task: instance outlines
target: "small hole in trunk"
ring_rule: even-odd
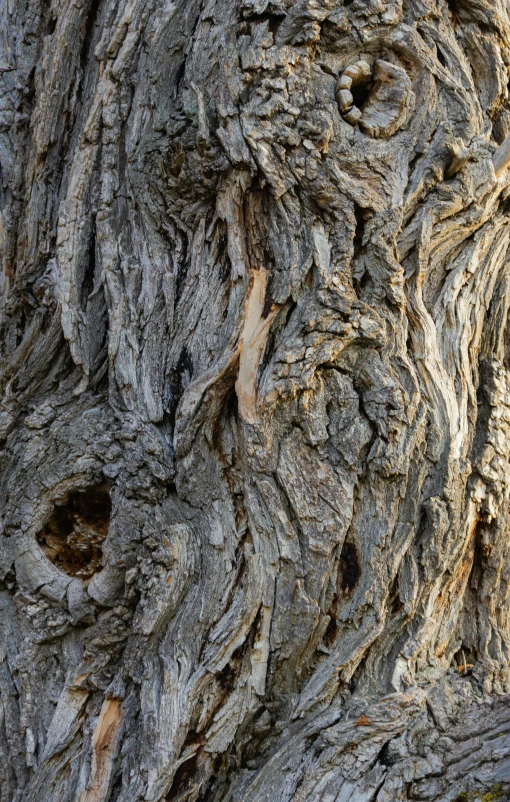
[[[366,80],[353,85],[351,88],[351,92],[353,96],[353,104],[362,110],[365,103],[369,97],[373,87],[373,83],[370,78]]]

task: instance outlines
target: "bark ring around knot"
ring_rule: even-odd
[[[393,135],[403,126],[414,103],[415,96],[411,88],[411,81],[404,69],[387,61],[377,60],[372,68],[368,62],[362,59],[347,67],[340,76],[336,84],[335,95],[343,119],[353,126],[359,125],[363,132],[374,138],[386,138]],[[354,102],[353,89],[365,87],[369,94],[360,109]]]

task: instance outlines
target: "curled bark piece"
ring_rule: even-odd
[[[363,59],[346,68],[343,73],[343,77],[352,79],[353,86],[360,83],[371,77],[371,70],[370,65]]]
[[[338,104],[341,111],[344,112],[351,108],[353,104],[353,95],[349,90],[345,89],[340,89],[336,95]]]
[[[361,117],[361,111],[357,107],[353,105],[354,101],[351,91],[352,86],[358,85],[368,81],[371,77],[371,67],[364,59],[357,62],[347,67],[338,80],[335,93],[336,99],[340,110],[345,120],[354,126]]]
[[[362,113],[358,107],[354,106],[344,114],[344,119],[352,125],[356,125],[359,121],[361,119]]]
[[[510,164],[510,134],[493,154],[493,163],[496,175],[500,175]]]
[[[411,88],[411,82],[405,70],[398,66],[379,59],[375,64],[374,77],[374,87],[364,106],[360,123],[362,130],[374,138],[385,138],[394,134],[405,123],[410,109],[414,101],[414,95]]]
[[[352,85],[352,78],[345,74],[342,74],[338,81],[336,90],[338,94],[338,92],[343,89],[349,90]]]
[[[447,148],[452,158],[452,159],[445,171],[445,178],[452,178],[467,162],[470,156],[470,150],[465,145],[462,139],[456,139],[451,143],[447,144]]]
[[[353,125],[359,124],[364,132],[375,138],[383,138],[391,136],[403,125],[414,100],[410,79],[402,68],[382,60],[375,61],[374,86],[361,110],[355,105],[351,90],[353,86],[370,83],[372,72],[370,65],[363,59],[345,68],[337,83],[335,94],[339,109],[345,121]]]

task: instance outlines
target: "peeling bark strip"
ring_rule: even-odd
[[[485,802],[510,797],[510,258],[510,9],[504,0],[54,0],[8,0],[0,13],[0,802]]]

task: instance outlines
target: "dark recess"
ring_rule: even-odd
[[[353,98],[354,105],[361,109],[362,109],[370,94],[373,87],[373,82],[369,79],[352,86],[351,91]]]
[[[56,506],[50,519],[37,538],[42,549],[53,564],[68,575],[86,578],[90,577],[102,568],[102,544],[107,535],[111,511],[111,500],[107,487],[103,485],[82,491],[75,491],[70,494],[65,504]]]
[[[350,595],[358,583],[361,573],[357,551],[355,545],[349,542],[344,542],[340,558],[340,569],[339,573],[340,579],[340,586],[345,595]]]
[[[87,20],[80,56],[80,64],[83,71],[85,70],[89,61],[89,56],[96,30],[96,26],[100,8],[101,0],[94,0],[91,4]]]
[[[458,0],[446,0],[446,1],[454,22],[458,21],[457,20],[458,10]]]
[[[174,368],[170,371],[169,384],[169,392],[170,396],[168,410],[169,417],[172,428],[175,424],[175,417],[177,408],[185,388],[191,380],[193,373],[193,361],[185,345]]]
[[[447,61],[445,56],[439,46],[436,44],[437,57],[439,62],[440,62],[443,67],[447,68]]]
[[[56,16],[54,17],[50,17],[47,22],[46,31],[46,35],[52,35],[55,31],[57,23],[57,18]]]
[[[96,226],[95,219],[92,220],[92,230],[88,252],[88,260],[85,269],[82,283],[81,304],[83,310],[86,310],[88,297],[92,294],[94,287],[94,281],[96,269]]]
[[[354,204],[354,213],[356,222],[355,231],[353,242],[354,250],[354,258],[357,258],[361,254],[362,250],[365,225],[364,213],[363,209],[358,204]]]

